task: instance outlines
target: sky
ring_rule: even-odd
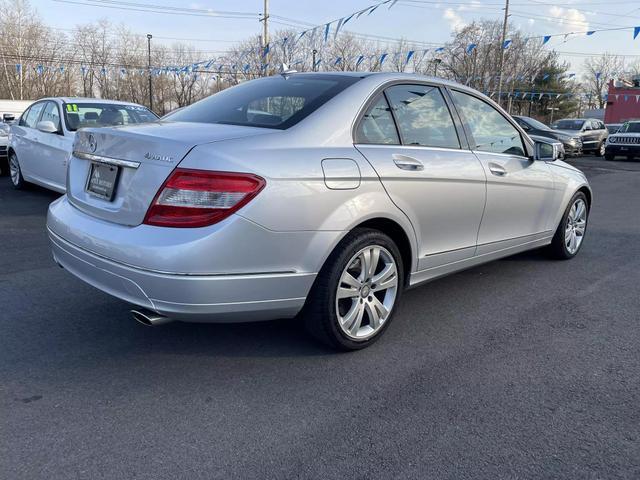
[[[168,44],[178,40],[192,43],[207,58],[220,56],[234,43],[261,32],[262,25],[257,19],[263,8],[263,0],[120,0],[166,7],[182,7],[206,10],[214,13],[201,16],[190,16],[133,11],[96,5],[95,0],[30,0],[49,26],[65,29],[106,18],[115,24],[122,24],[135,33],[155,35],[153,41]],[[475,20],[486,19],[503,19],[504,0],[399,0],[391,9],[382,6],[370,15],[351,20],[345,30],[365,34],[439,45],[449,40],[455,30]],[[509,23],[529,36],[536,36],[640,26],[640,0],[511,0]],[[625,56],[625,61],[629,63],[640,60],[640,34],[634,42],[632,29],[596,33],[589,36],[582,34],[554,37],[547,43],[546,48],[557,50],[563,59],[571,63],[571,70],[580,75],[585,58],[607,52]],[[301,31],[307,29],[307,25],[322,25],[379,2],[378,0],[270,0],[270,30],[275,31],[297,25],[296,30]],[[249,14],[233,18],[226,18],[214,12],[239,12]],[[117,0],[106,0],[113,7]]]

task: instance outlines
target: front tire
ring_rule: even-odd
[[[23,178],[21,170],[17,156],[13,151],[9,156],[8,160],[10,177],[14,188],[19,190],[24,188],[26,183]]]
[[[589,212],[589,206],[586,195],[582,192],[577,192],[571,199],[553,238],[549,251],[554,258],[563,260],[570,259],[576,256],[582,246],[587,227]]]
[[[389,236],[377,230],[366,228],[358,228],[348,234],[339,244],[329,257],[320,272],[313,286],[302,314],[306,328],[312,336],[329,346],[341,350],[357,350],[369,346],[379,338],[389,326],[401,296],[404,283],[404,272],[402,258],[397,246]]]
[[[601,157],[605,155],[606,147],[605,142],[601,142],[595,152],[595,155],[599,157]]]

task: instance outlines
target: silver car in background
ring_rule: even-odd
[[[72,274],[100,289],[137,306],[133,317],[147,325],[175,320],[202,322],[247,321],[299,316],[314,336],[339,349],[358,349],[373,343],[389,325],[405,289],[456,271],[533,248],[547,246],[554,257],[566,259],[576,256],[584,239],[592,193],[582,172],[559,160],[553,143],[535,143],[490,99],[467,87],[438,79],[405,74],[295,73],[244,82],[175,113],[166,121],[121,128],[85,129],[78,133],[70,163],[67,195],[51,204],[47,223],[55,260]]]
[[[21,115],[20,120],[12,125],[9,136],[8,155],[9,171],[13,185],[18,189],[22,188],[26,182],[36,184],[52,190],[64,193],[66,185],[66,170],[76,132],[79,128],[129,125],[158,120],[157,116],[145,107],[132,103],[94,99],[57,97],[42,99],[34,103]]]

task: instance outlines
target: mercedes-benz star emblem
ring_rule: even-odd
[[[95,152],[97,148],[97,142],[93,134],[89,134],[88,137],[88,147],[91,153]]]

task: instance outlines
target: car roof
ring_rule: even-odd
[[[124,105],[141,106],[141,105],[131,102],[115,100],[93,98],[83,97],[46,97],[38,100],[39,101],[49,100],[52,101],[58,101],[64,103],[70,103],[105,104]]]
[[[471,92],[478,92],[477,90],[456,82],[437,77],[423,75],[414,73],[392,72],[353,72],[331,71],[329,72],[298,72],[290,73],[291,76],[338,76],[359,77],[363,79],[370,79],[379,81],[383,83],[395,81],[415,81],[430,82],[453,87]]]

